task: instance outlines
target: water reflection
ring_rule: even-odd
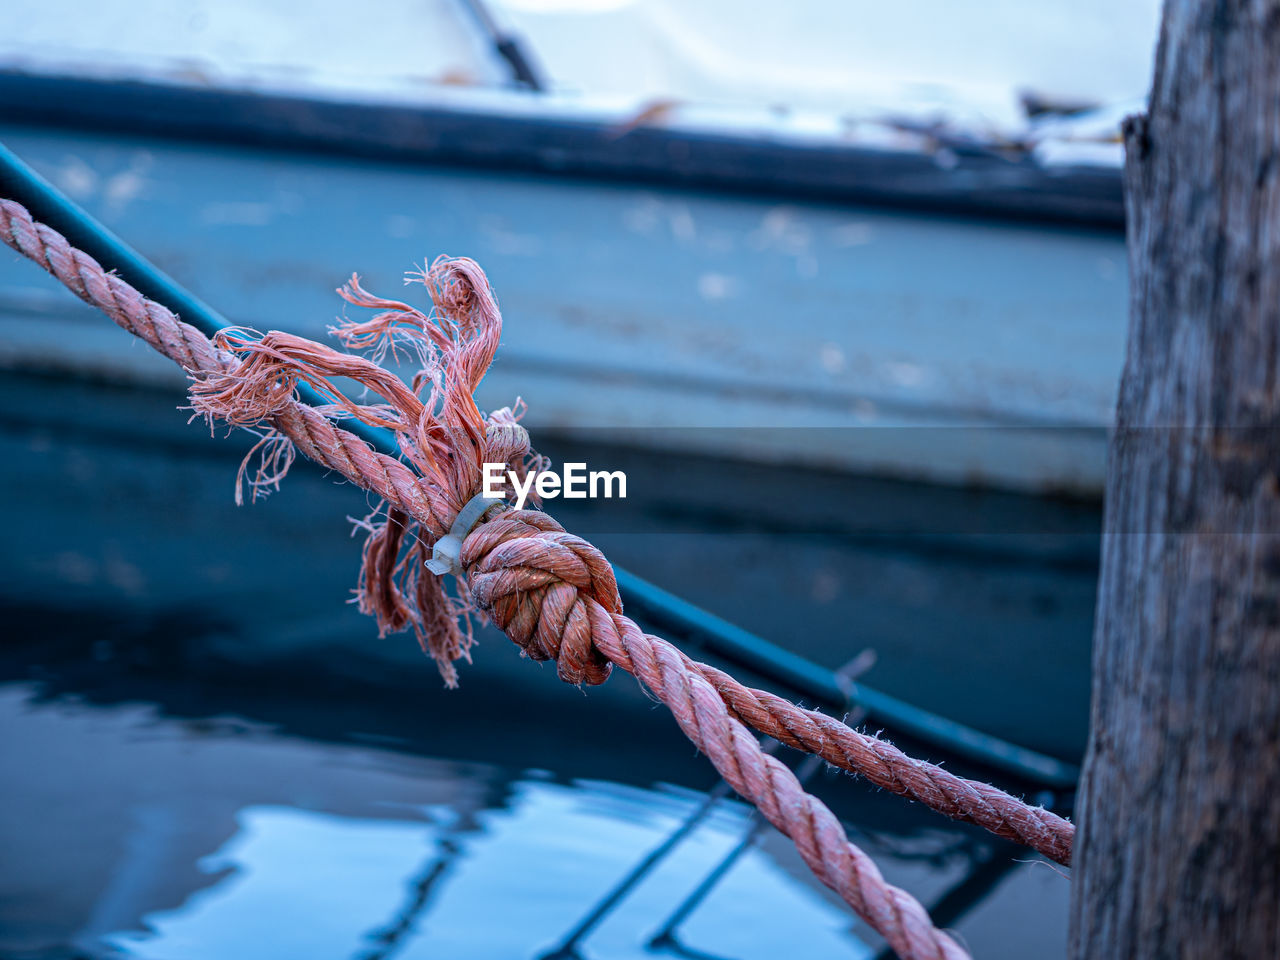
[[[91,707],[64,699],[40,704],[23,684],[0,688],[6,754],[32,776],[15,784],[1,838],[32,870],[4,870],[6,892],[19,889],[39,909],[5,916],[0,948],[32,947],[60,925],[81,954],[171,960],[306,956],[310,958],[532,957],[557,943],[595,900],[696,809],[704,795],[671,787],[646,789],[602,781],[557,782],[549,776],[400,756],[372,747],[315,743],[233,722],[194,725],[165,718],[146,706]],[[867,955],[845,912],[798,871],[780,866],[773,849],[751,849],[687,926],[687,942],[713,955],[764,958],[795,948],[807,956],[857,957]],[[587,955],[641,957],[655,926],[748,830],[748,808],[724,802],[608,916],[584,945]],[[45,899],[41,884],[67,882],[79,871],[95,883]],[[412,803],[414,794],[436,802]]]
[[[397,820],[359,818],[286,807],[248,807],[240,811],[236,836],[198,863],[202,870],[218,876],[210,887],[193,893],[179,908],[145,914],[143,931],[109,933],[101,942],[130,956],[158,960],[305,955],[309,957],[520,957],[555,941],[587,902],[676,826],[692,799],[586,783],[568,785],[524,780],[516,782],[507,808],[481,812],[479,826],[463,835],[453,834],[443,810]],[[693,926],[690,942],[733,957],[774,957],[783,949],[803,948],[805,955],[855,957],[869,954],[850,933],[846,914],[775,866],[765,854],[752,850],[738,865],[709,914],[715,921]],[[742,810],[722,810],[650,876],[590,940],[589,951],[611,956],[642,956],[649,927],[685,895],[685,879],[709,869],[745,827]],[[761,930],[759,916],[777,912],[788,923]]]
[[[193,893],[179,909],[149,913],[142,918],[150,932],[116,933],[103,937],[104,942],[137,957],[159,960],[266,956],[287,948],[292,955],[350,957],[373,945],[372,933],[385,919],[390,907],[404,899],[406,883],[425,857],[435,861],[435,827],[421,823],[350,818],[284,807],[247,807],[238,816],[239,832],[218,851],[199,861],[199,867],[210,874],[226,873],[209,888]]]
[[[6,771],[0,822],[0,954],[55,960],[132,957],[159,960],[254,958],[535,958],[558,946],[598,902],[705,802],[704,792],[661,784],[661,771],[638,757],[633,783],[575,779],[498,764],[445,760],[375,744],[314,739],[231,712],[193,719],[172,716],[160,704],[126,699],[92,704],[67,690],[52,695],[38,682],[0,684],[0,769]],[[870,957],[881,944],[808,874],[789,841],[765,829],[690,913],[665,951],[707,958]],[[875,794],[832,780],[838,795],[860,803],[859,822],[883,827],[861,838],[890,880],[945,911],[970,942],[1009,940],[1008,916],[992,907],[990,920],[972,921],[1012,863],[983,839],[889,798],[889,810],[910,815],[907,821],[884,821]],[[649,943],[663,922],[751,831],[750,808],[726,799],[616,904],[579,947],[584,957],[635,958],[660,955]],[[1016,928],[1023,955],[1052,956],[1060,950],[1065,883],[1017,884],[1018,896],[1049,918]],[[510,721],[498,717],[491,728],[469,727],[466,741],[479,757],[510,753]]]

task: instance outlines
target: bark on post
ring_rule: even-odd
[[[1166,0],[1148,117],[1127,124],[1127,203],[1132,292],[1129,341],[1109,466],[1103,557],[1095,636],[1093,707],[1074,852],[1071,955],[1075,958],[1280,958],[1280,0]]]

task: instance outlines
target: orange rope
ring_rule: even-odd
[[[509,510],[477,526],[463,542],[458,598],[449,598],[423,564],[462,506],[480,490],[482,462],[503,462],[520,476],[537,463],[515,408],[482,417],[471,396],[496,352],[502,321],[483,271],[471,260],[441,260],[420,275],[437,307],[435,316],[365,293],[355,279],[341,292],[351,303],[386,311],[366,323],[344,323],[334,332],[348,344],[379,351],[409,345],[423,361],[423,370],[409,387],[375,363],[285,333],[224,330],[212,341],[113,275],[12,201],[0,200],[0,239],[44,267],[77,295],[178,363],[193,377],[192,406],[200,414],[269,430],[255,450],[264,460],[250,484],[255,492],[278,484],[296,446],[303,454],[384,498],[386,520],[370,521],[358,596],[362,610],[374,615],[383,632],[413,627],[451,686],[456,679],[453,661],[468,656],[471,611],[490,618],[533,659],[555,661],[560,678],[572,683],[603,683],[614,664],[633,674],[668,707],[686,734],[711,760],[720,774],[795,843],[812,870],[878,932],[904,960],[967,956],[951,937],[933,927],[923,907],[910,895],[886,882],[872,861],[846,838],[833,813],[803,789],[787,767],[763,752],[748,726],[951,816],[1022,842],[1063,863],[1069,863],[1073,828],[1069,822],[993,788],[907,757],[890,744],[763,691],[747,688],[723,672],[692,660],[666,641],[644,633],[623,613],[611,567],[598,550],[539,511]],[[382,455],[329,418],[353,417],[394,430],[404,460]],[[352,377],[381,395],[383,404],[357,404],[333,387],[331,377]],[[326,408],[313,408],[295,400],[293,387],[302,378],[333,400]]]

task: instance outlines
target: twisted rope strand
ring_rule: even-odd
[[[681,727],[735,789],[758,806],[777,828],[792,838],[815,874],[839,894],[906,959],[965,956],[951,938],[933,928],[922,907],[906,893],[886,883],[873,863],[846,839],[831,811],[804,792],[786,767],[764,755],[744,724],[954,818],[976,823],[999,835],[1024,842],[1061,863],[1069,862],[1073,827],[1069,822],[987,785],[959,778],[935,766],[911,759],[893,746],[815,711],[804,710],[772,694],[746,687],[716,668],[693,661],[668,642],[644,633],[623,614],[611,566],[594,546],[566,532],[549,516],[535,511],[509,511],[475,529],[463,545],[463,562],[471,597],[529,657],[555,660],[560,678],[572,683],[602,683],[614,662],[635,676],[671,709]],[[235,372],[241,362],[161,305],[150,301],[11,201],[0,200],[0,239],[46,269],[79,296],[198,378]],[[465,491],[447,491],[425,481],[401,461],[379,453],[311,407],[290,398],[268,422],[310,458],[380,495],[391,507],[417,520],[433,538],[444,534]]]
[[[602,630],[598,643],[607,657],[633,674],[669,707],[686,735],[707,754],[719,773],[741,795],[753,803],[776,828],[793,840],[806,864],[823,883],[837,892],[868,923],[881,934],[900,957],[964,958],[969,955],[949,936],[935,929],[921,904],[903,890],[886,882],[873,861],[847,838],[833,812],[804,789],[789,768],[763,751],[756,739],[729,712],[725,704],[708,682],[687,668],[684,657],[669,642],[642,633],[630,619],[618,614],[611,615],[614,632]],[[605,612],[592,600],[594,617]]]

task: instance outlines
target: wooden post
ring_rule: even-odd
[[[1126,181],[1132,293],[1129,339],[1110,460],[1094,658],[1092,727],[1078,807],[1079,828],[1073,853],[1072,958],[1280,958],[1280,0],[1166,0],[1149,113],[1126,124]]]

